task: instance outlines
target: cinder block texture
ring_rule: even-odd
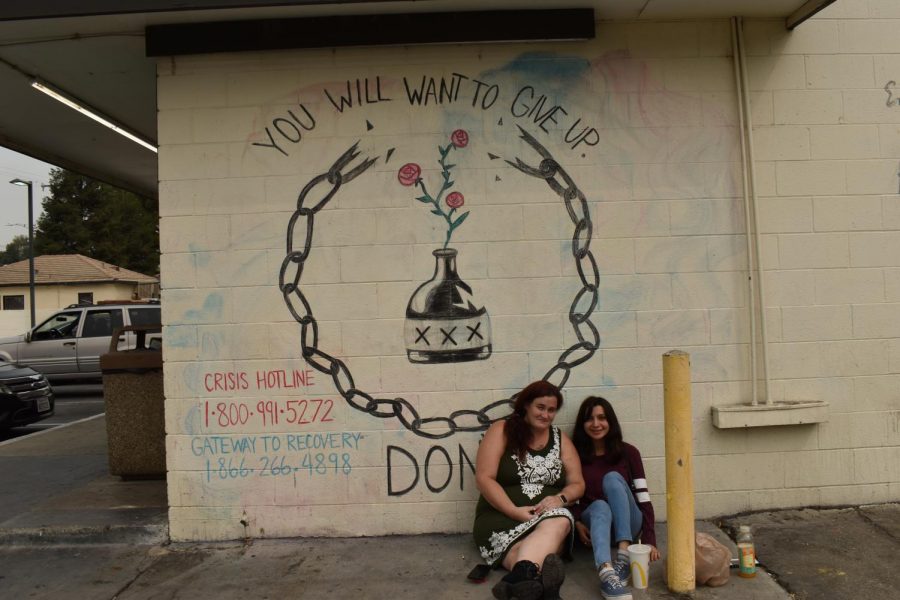
[[[468,530],[477,497],[473,473],[482,426],[509,413],[504,400],[535,378],[565,383],[566,403],[557,420],[569,431],[580,399],[599,392],[613,399],[627,439],[643,451],[654,500],[665,498],[661,354],[676,347],[692,354],[699,516],[772,507],[779,502],[849,502],[855,489],[897,490],[897,379],[900,375],[900,210],[897,206],[900,108],[900,17],[878,1],[860,12],[832,8],[788,34],[779,22],[745,21],[757,213],[747,210],[729,25],[726,21],[602,23],[597,40],[581,43],[331,49],[175,58],[159,68],[160,193],[167,449],[172,539],[411,533]],[[720,432],[710,423],[711,406],[750,401],[750,313],[767,324],[770,386],[774,400],[827,400],[835,418],[821,425]],[[757,242],[764,274],[747,272]]]

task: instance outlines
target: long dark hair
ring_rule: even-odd
[[[561,409],[563,402],[562,392],[555,385],[543,380],[539,380],[532,383],[516,394],[513,412],[507,419],[505,428],[506,440],[506,449],[515,453],[520,462],[525,460],[525,455],[532,441],[533,435],[531,429],[525,421],[525,413],[528,406],[537,398],[550,396],[557,399],[557,410]]]
[[[583,462],[591,461],[595,455],[594,443],[585,431],[584,425],[589,419],[595,407],[599,406],[603,408],[608,424],[608,432],[603,439],[605,446],[605,458],[614,463],[618,462],[621,458],[623,441],[622,430],[614,410],[610,402],[601,396],[590,396],[582,402],[577,415],[572,437],[573,442]]]

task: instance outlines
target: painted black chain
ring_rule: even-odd
[[[600,334],[590,318],[599,301],[599,269],[595,258],[589,247],[592,235],[592,225],[589,208],[585,196],[565,170],[541,144],[520,126],[521,136],[543,159],[537,168],[530,167],[520,159],[506,162],[523,173],[545,180],[549,187],[562,198],[568,214],[575,227],[571,248],[582,287],[576,294],[570,306],[568,317],[578,341],[560,354],[556,364],[542,377],[562,389],[568,380],[571,369],[591,359],[600,346]],[[556,180],[557,175],[562,182]]]
[[[279,273],[279,286],[288,309],[301,328],[301,345],[304,358],[310,366],[331,377],[337,391],[351,407],[379,418],[397,418],[406,429],[420,436],[431,439],[441,439],[459,432],[480,432],[507,415],[515,396],[487,404],[479,410],[465,409],[454,411],[446,417],[422,417],[409,401],[403,398],[376,398],[356,387],[352,374],[345,362],[319,349],[318,325],[308,301],[299,286],[304,266],[311,250],[315,216],[336,194],[341,186],[351,181],[371,167],[377,159],[365,159],[356,166],[344,172],[359,155],[357,142],[339,157],[327,172],[314,177],[299,193],[296,209],[289,220],[286,243],[286,254]],[[572,242],[572,251],[583,286],[576,295],[570,307],[569,320],[579,341],[561,353],[556,364],[544,375],[543,379],[560,378],[556,385],[562,389],[568,379],[571,369],[589,360],[600,346],[600,334],[589,318],[599,300],[599,270],[589,247],[592,231],[589,209],[585,197],[565,171],[533,137],[520,127],[521,135],[544,159],[536,170],[517,158],[511,165],[524,173],[544,179],[553,190],[563,198],[568,213],[575,226]],[[326,183],[330,185],[321,198],[310,207],[309,193]],[[429,430],[426,426],[441,424],[447,429]]]

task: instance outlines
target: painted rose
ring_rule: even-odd
[[[455,191],[448,194],[445,201],[448,206],[453,209],[457,209],[464,205],[464,197],[462,193]]]
[[[451,173],[456,165],[448,161],[449,156],[455,151],[459,151],[467,145],[469,141],[468,133],[462,129],[457,129],[450,134],[449,141],[446,145],[438,145],[439,163],[441,170],[441,182],[440,186],[435,194],[429,193],[426,182],[422,176],[422,169],[418,163],[407,163],[400,168],[397,176],[400,183],[405,186],[414,186],[421,189],[421,194],[416,196],[415,200],[428,206],[431,213],[442,219],[446,224],[446,233],[443,248],[447,249],[454,231],[467,219],[470,211],[466,210],[459,214],[455,211],[466,203],[463,194],[457,191],[449,191],[454,182]]]
[[[463,148],[467,146],[469,139],[468,133],[462,129],[458,129],[453,131],[450,138],[452,144],[457,148]]]
[[[412,186],[419,180],[421,173],[421,169],[419,165],[415,163],[407,163],[400,168],[398,172],[398,179],[401,184],[405,186]]]

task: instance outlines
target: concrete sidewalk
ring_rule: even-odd
[[[100,599],[198,598],[421,599],[490,599],[490,588],[502,574],[494,571],[486,584],[470,584],[464,576],[479,560],[469,535],[433,535],[343,539],[313,538],[239,541],[228,543],[167,543],[165,481],[123,481],[107,474],[104,419],[98,418],[0,444],[0,501],[5,509],[0,520],[0,589],[4,598]],[[733,576],[723,588],[697,588],[697,600],[773,600],[792,598],[763,570],[755,579],[746,580]],[[581,547],[570,565],[562,596],[567,600],[599,599],[591,556]],[[759,529],[762,561],[778,556],[781,582],[791,585],[791,555],[778,554],[783,542],[767,546],[770,533],[784,529],[778,513],[743,518]],[[651,567],[651,590],[634,593],[634,598],[676,598],[664,588],[661,560]],[[826,588],[807,587],[801,590],[794,585],[795,598],[834,598]],[[727,536],[712,523],[700,521],[697,530],[709,532],[735,550]],[[665,549],[666,529],[663,523],[658,532],[660,547]],[[880,588],[865,598],[884,598]],[[844,578],[858,586],[864,582],[852,576]],[[898,553],[880,554],[887,560]],[[889,512],[881,517],[890,523]]]
[[[108,474],[105,416],[99,416],[0,443],[0,544],[20,544],[35,541],[46,543],[88,542],[93,543],[136,542],[159,543],[167,540],[167,505],[165,481],[124,481]]]

